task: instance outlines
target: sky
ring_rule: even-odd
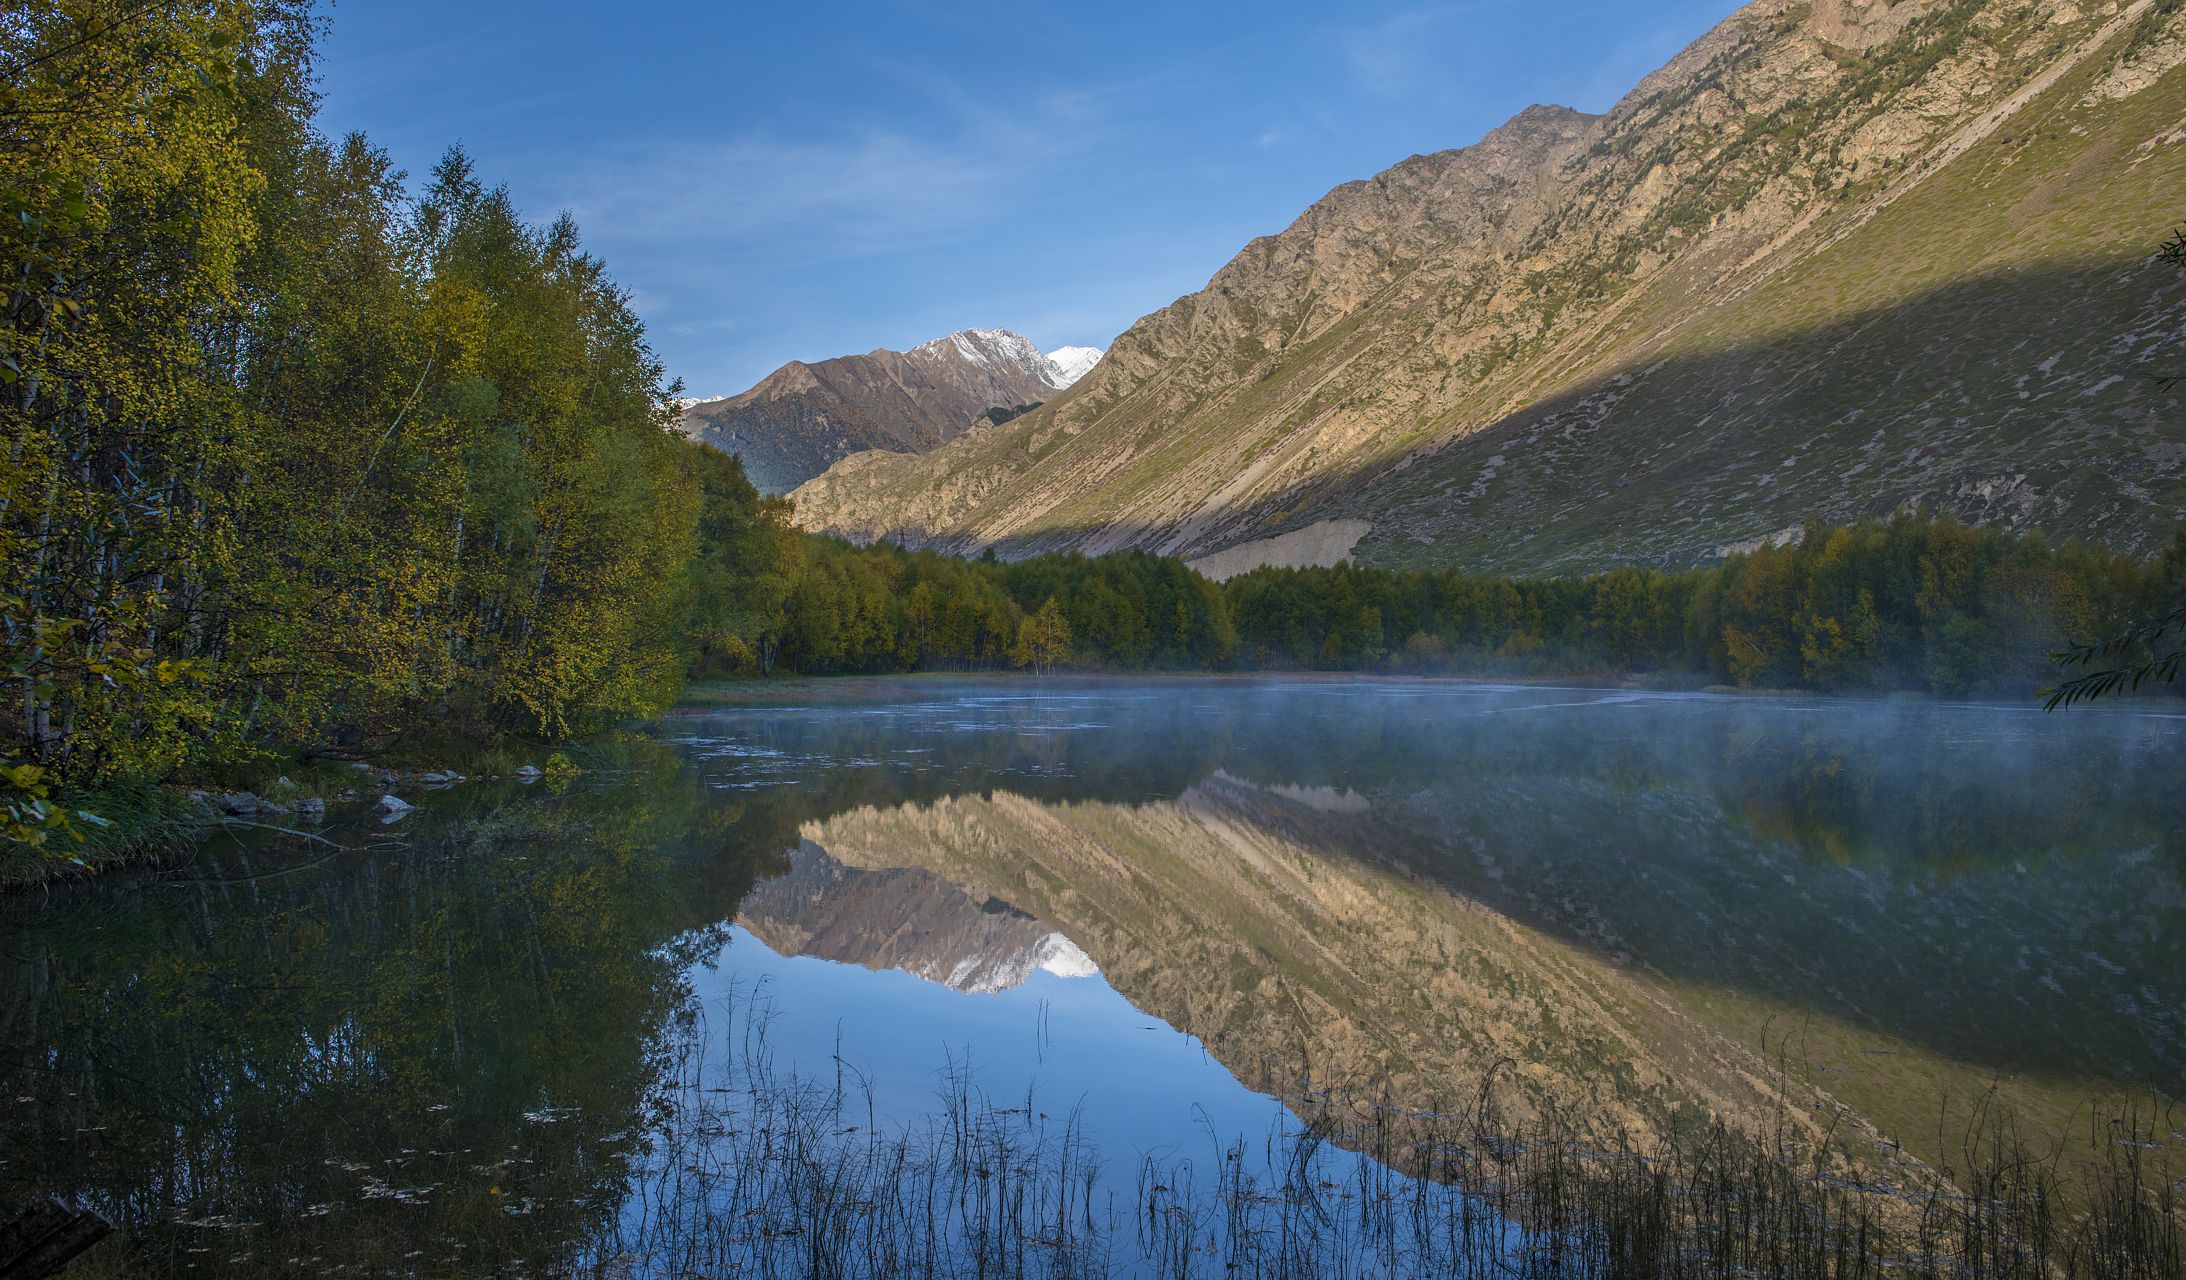
[[[1104,346],[1137,319],[1198,288],[1253,237],[1279,231],[1334,185],[1368,177],[1410,155],[1465,145],[1535,101],[1599,112],[1736,7],[1730,0],[1465,0],[1442,4],[1197,0],[1047,6],[979,0],[678,4],[655,0],[340,0],[321,56],[322,127],[331,137],[361,130],[417,177],[457,143],[537,221],[569,211],[645,320],[654,347],[690,395],[733,395],[786,361],[913,345],[966,327],[1009,327],[1042,346]]]

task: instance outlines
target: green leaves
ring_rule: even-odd
[[[419,206],[408,204],[386,156],[355,140],[332,147],[314,131],[308,61],[316,7],[307,0],[204,5],[80,6],[10,31],[11,74],[0,90],[0,279],[11,281],[0,338],[11,464],[0,479],[0,668],[10,679],[0,749],[29,771],[8,785],[14,833],[37,842],[74,820],[49,790],[192,776],[274,746],[336,738],[367,749],[420,720],[456,721],[455,730],[579,733],[664,704],[685,665],[683,614],[699,504],[677,441],[660,431],[661,370],[621,292],[579,245],[574,223],[530,227],[454,153]]]
[[[2084,669],[2107,659],[2122,664],[2093,671],[2071,678],[2044,692],[2044,708],[2051,711],[2118,694],[2140,692],[2144,686],[2175,683],[2186,663],[2186,645],[2176,645],[2177,638],[2186,634],[2186,603],[2163,613],[2127,624],[2105,639],[2072,645],[2052,655],[2059,667]],[[2167,640],[2176,647],[2165,648]]]
[[[57,834],[81,840],[70,824],[69,815],[51,800],[52,784],[47,770],[37,765],[10,759],[0,759],[0,838],[15,850],[39,851]],[[96,825],[105,825],[102,819],[79,810],[75,815]]]

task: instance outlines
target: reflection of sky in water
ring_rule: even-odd
[[[2032,705],[1948,703],[1895,697],[1725,696],[1716,693],[1356,679],[1055,684],[1001,692],[973,678],[837,689],[855,702],[697,714],[682,722],[713,786],[749,791],[866,771],[930,784],[927,795],[1016,789],[1038,802],[1167,803],[1213,780],[1260,788],[1292,811],[1248,816],[1247,824],[1334,846],[1317,855],[1403,863],[1408,873],[1659,975],[1756,992],[1970,1057],[1978,1069],[2049,1069],[2091,1080],[2176,1079],[2174,1018],[2161,1015],[2180,884],[2154,862],[2176,862],[2177,798],[2147,784],[2181,748],[2181,717],[2167,702],[2049,714]],[[1301,828],[1306,811],[1376,823],[1363,844],[1336,825]],[[2107,952],[2129,935],[2134,953],[2119,970]],[[869,867],[892,862],[885,844],[865,852]],[[2042,1028],[2059,1033],[2052,1050],[2035,1049]],[[2100,1009],[2140,1024],[2102,1023]]]
[[[1993,861],[1978,832],[1904,822],[1887,789],[1871,796],[1863,787],[1919,779],[1904,800],[2001,801],[2017,771],[2086,766],[2075,743],[2135,753],[2178,745],[2176,718],[2127,710],[2060,720],[2032,708],[1875,698],[1741,697],[1661,691],[1352,680],[1195,683],[1010,695],[938,688],[897,690],[890,705],[759,708],[692,718],[687,743],[715,787],[752,789],[818,781],[815,772],[880,766],[906,776],[1007,791],[1012,778],[1058,780],[1040,802],[1106,799],[1170,804],[1174,789],[1098,788],[1110,761],[1176,759],[1175,779],[1291,807],[1261,822],[1308,841],[1302,813],[1329,819],[1322,838],[1375,815],[1375,857],[1407,856],[1414,873],[1519,911],[1627,965],[1739,986],[1756,963],[1808,993],[1840,987],[1831,1012],[1903,1030],[1928,1004],[1870,990],[1869,926],[1885,926],[1906,963],[1993,967],[1996,940],[2027,932],[2017,958],[2046,988],[2105,986],[2080,967],[2124,973],[2071,933],[2091,921],[2048,918],[1976,874],[1934,893],[1902,882],[1890,865],[1837,865],[1791,847],[1807,829],[1873,835],[1884,857],[1908,856],[1916,885],[1935,873],[1930,854],[1964,844]],[[1065,1115],[1076,1105],[1113,1176],[1145,1154],[1216,1158],[1219,1145],[1296,1124],[1276,1101],[1249,1091],[1192,1037],[1139,1010],[1102,978],[1064,979],[1043,971],[999,994],[960,992],[905,972],[778,954],[740,927],[716,970],[696,979],[710,1010],[759,988],[770,998],[777,1065],[811,1079],[832,1080],[837,1057],[867,1073],[883,1123],[897,1126],[934,1110],[947,1070],[966,1061],[989,1104]],[[1963,1028],[1934,1038],[1993,1053],[1999,1047]],[[898,865],[885,839],[865,850],[866,868]],[[1882,1049],[1844,1047],[1839,1079]],[[2012,983],[1977,997],[2002,1015]],[[2147,1015],[2130,999],[2114,1006],[2126,1019]],[[2096,991],[2076,990],[2074,1004],[2086,1015]],[[1839,792],[1845,769],[1869,783]]]
[[[2005,1094],[2069,1110],[2094,1088],[2179,1096],[2186,1073],[2186,795],[2176,785],[2186,726],[2174,703],[2046,715],[2033,707],[1372,681],[935,682],[830,685],[798,705],[677,714],[667,730],[689,769],[606,770],[559,788],[469,785],[419,801],[397,844],[334,859],[222,839],[186,877],[78,886],[0,904],[0,1019],[0,1094],[17,1108],[0,1133],[0,1192],[87,1188],[144,1220],[195,1223],[177,1247],[249,1247],[239,1230],[329,1232],[345,1265],[363,1247],[475,1236],[482,1215],[560,1231],[613,1186],[616,1152],[654,1121],[636,1107],[645,1041],[689,956],[667,944],[739,919],[715,965],[691,972],[714,1046],[743,1029],[728,996],[766,995],[776,1067],[832,1084],[838,1058],[864,1072],[889,1128],[933,1113],[950,1065],[967,1063],[988,1106],[1072,1111],[1126,1195],[1141,1153],[1211,1163],[1221,1142],[1295,1125],[1276,1101],[1250,1092],[1181,1025],[1224,1047],[1245,1078],[1298,1030],[1260,984],[1272,974],[1355,1012],[1359,1034],[1427,1058],[1478,1051],[1459,1036],[1495,1012],[1426,984],[1457,967],[1392,963],[1448,922],[1507,919],[1606,983],[1632,980],[1677,1013],[1671,1085],[1788,1027],[1831,1098],[1878,1116],[1913,1147],[1935,1130],[1936,1097]],[[1175,1022],[1145,1015],[1101,975],[1070,979],[1022,963],[1029,942],[1073,932],[1101,945],[1114,982]],[[1618,1060],[1553,1056],[1591,1005],[1555,1005],[1536,1062],[1567,1065],[1576,1098],[1647,1047],[1613,1039]],[[1223,832],[1292,858],[1304,882],[1340,889],[1290,936],[1279,930],[1313,894],[1263,887]],[[1205,877],[1134,898],[1130,873],[1189,856]],[[917,964],[1003,987],[987,994],[821,956]],[[1548,968],[1514,968],[1524,1015],[1563,991]],[[837,888],[869,912],[791,911],[804,884]],[[796,957],[798,927],[833,922],[837,949]],[[1488,965],[1515,953],[1495,931],[1471,953]],[[795,861],[801,834],[834,862]],[[182,1252],[145,1270],[189,1275]]]
[[[1100,976],[1064,978],[1043,970],[1000,993],[963,992],[896,970],[875,971],[826,959],[780,956],[740,926],[712,968],[694,971],[693,989],[704,1004],[714,1044],[744,1033],[744,1007],[756,992],[768,1003],[767,1039],[778,1070],[832,1083],[838,1059],[865,1075],[882,1125],[901,1125],[938,1110],[943,1079],[953,1065],[970,1064],[973,1082],[995,1107],[1020,1107],[1030,1090],[1034,1108],[1060,1120],[1076,1106],[1111,1175],[1129,1177],[1140,1156],[1216,1158],[1208,1127],[1226,1144],[1242,1136],[1255,1146],[1287,1112],[1275,1101],[1246,1089],[1192,1037],[1133,1007]]]

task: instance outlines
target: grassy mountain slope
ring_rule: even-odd
[[[1761,1],[1735,14],[1601,117],[1534,107],[1469,149],[1415,158],[1332,192],[1281,234],[1253,242],[1200,291],[1137,323],[1086,380],[1042,410],[920,457],[849,458],[796,492],[800,520],[814,527],[958,550],[1145,547],[1249,565],[1258,541],[1293,533],[1281,553],[1332,558],[1351,546],[1371,562],[1568,571],[1615,562],[1691,563],[1812,518],[1844,519],[1917,505],[2152,550],[2186,511],[2186,409],[2151,375],[2185,363],[2186,281],[2150,260],[2186,183],[2186,7],[2172,0]]]

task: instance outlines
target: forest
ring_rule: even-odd
[[[195,5],[17,11],[0,22],[0,297],[0,662],[0,831],[11,845],[64,855],[115,789],[217,780],[283,757],[367,759],[417,743],[564,742],[664,710],[690,678],[1003,669],[1672,673],[1737,686],[2029,693],[2055,674],[2050,654],[2071,641],[2156,614],[2186,586],[2186,540],[2154,562],[1919,517],[1826,530],[1706,567],[1531,581],[1353,567],[1259,570],[1218,585],[1178,561],[1145,553],[969,560],[802,534],[784,501],[758,496],[734,459],[690,444],[673,430],[676,395],[634,309],[567,217],[536,226],[457,149],[414,183],[364,137],[320,134],[311,67],[322,18],[309,0],[224,0]]]
[[[866,673],[1052,666],[1111,672],[1256,670],[1681,677],[1688,683],[1756,688],[2030,696],[2059,677],[2056,655],[2079,637],[2108,634],[2186,593],[2186,531],[2166,554],[2148,562],[2083,544],[2052,545],[2044,536],[1975,528],[1945,517],[1904,515],[1850,526],[1809,526],[1799,540],[1683,570],[1620,569],[1585,577],[1526,579],[1367,567],[1261,568],[1216,585],[1178,561],[1141,552],[967,560],[880,544],[863,548],[820,536],[786,539],[780,592],[763,612],[747,607],[710,639],[697,676]]]
[[[318,133],[311,65],[322,16],[308,0],[223,0],[176,6],[33,6],[0,20],[0,264],[6,268],[0,335],[0,653],[10,694],[0,718],[0,816],[15,843],[37,843],[94,814],[59,797],[144,780],[188,780],[291,745],[368,755],[427,720],[452,732],[567,738],[668,704],[688,665],[690,616],[713,562],[697,553],[707,493],[694,450],[670,431],[672,394],[634,311],[567,219],[533,226],[455,150],[414,188],[366,139]]]

